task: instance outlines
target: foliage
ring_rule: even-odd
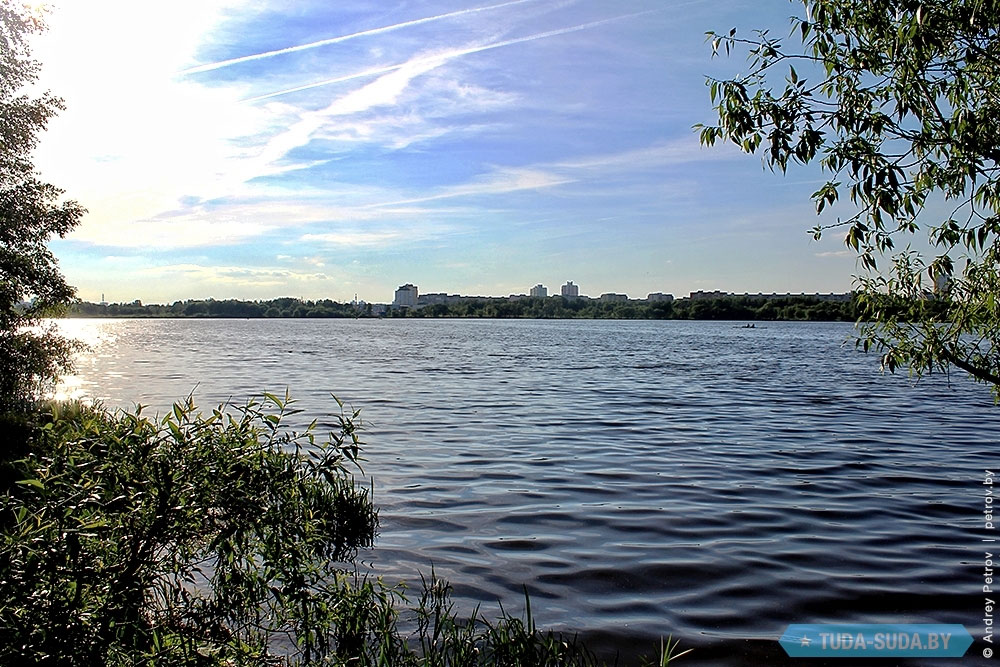
[[[476,610],[466,619],[457,612],[451,598],[452,587],[432,574],[430,580],[423,579],[419,597],[411,603],[399,588],[389,589],[379,581],[357,578],[337,632],[343,646],[354,647],[340,656],[351,655],[343,664],[365,667],[554,667],[558,666],[595,667],[605,664],[575,638],[537,629],[532,615],[529,596],[525,593],[525,618],[515,617],[501,608],[500,616],[494,620],[486,619]],[[642,663],[665,667],[691,650],[680,651],[678,641],[669,638],[660,645],[660,652],[655,664],[645,659]]]
[[[785,320],[852,321],[856,319],[854,302],[850,301],[829,301],[809,296],[769,297],[735,296],[695,300],[602,302],[594,299],[560,297],[511,299],[471,297],[446,304],[441,303],[415,308],[393,309],[387,316],[418,318],[459,317],[501,319],[602,319],[657,320],[680,319],[711,320]],[[267,301],[209,300],[177,301],[170,305],[144,304],[138,302],[123,304],[101,304],[78,302],[69,309],[69,315],[75,317],[180,317],[307,318],[372,317],[371,308],[359,311],[353,304],[342,304],[327,300],[312,301],[284,298]]]
[[[854,304],[850,301],[823,301],[812,297],[766,298],[732,296],[723,298],[683,300],[668,302],[629,301],[625,302],[604,302],[587,299],[570,299],[562,297],[530,298],[516,300],[496,299],[492,300],[472,299],[452,304],[437,304],[418,309],[407,309],[397,314],[400,316],[422,318],[447,317],[565,319],[577,318],[596,319],[638,319],[649,320],[672,319],[723,320],[798,320],[853,321],[855,317]]]
[[[340,629],[345,637],[352,637],[354,649],[348,664],[369,667],[388,665],[402,667],[487,667],[554,666],[558,665],[587,667],[602,664],[584,646],[572,638],[566,639],[554,633],[539,631],[532,620],[529,603],[524,620],[502,612],[500,618],[492,622],[480,616],[477,609],[468,619],[460,617],[451,599],[451,585],[432,575],[431,579],[423,581],[420,595],[415,604],[409,604],[400,589],[387,590],[380,582],[374,585],[367,580],[357,590],[358,595],[345,615],[346,625]],[[399,601],[407,603],[399,614],[396,610]]]
[[[360,454],[356,415],[339,415],[339,429],[324,443],[316,441],[314,424],[300,435],[287,430],[281,422],[295,411],[288,400],[267,394],[264,403],[251,402],[232,413],[199,414],[189,399],[158,422],[136,411],[114,415],[78,405],[51,405],[34,432],[28,456],[14,463],[20,477],[0,499],[0,520],[5,528],[0,546],[0,662],[31,664],[260,664],[273,655],[275,647],[308,663],[336,648],[329,632],[341,619],[343,563],[374,539],[377,517],[366,488],[356,486],[347,466]]]
[[[748,47],[749,72],[727,81],[709,80],[710,94],[719,116],[719,125],[699,127],[703,144],[728,139],[747,152],[762,151],[765,163],[784,172],[789,164],[818,161],[831,177],[812,196],[818,213],[847,195],[856,214],[813,229],[816,238],[831,228],[844,228],[846,244],[858,253],[861,318],[860,346],[878,348],[888,371],[907,364],[915,374],[956,366],[991,385],[1000,400],[1000,281],[997,271],[1000,254],[1000,170],[1000,99],[995,82],[1000,74],[1000,3],[995,0],[901,0],[861,3],[848,0],[804,0],[805,17],[791,17],[794,48],[761,30],[751,39],[738,38],[735,29],[725,34],[709,33],[714,52]],[[895,313],[900,302],[907,304],[903,315],[888,315],[887,306]],[[924,231],[928,250],[920,250]]]
[[[778,320],[851,321],[857,319],[853,301],[829,301],[807,296],[776,298],[745,296],[732,296],[701,300],[604,302],[590,299],[571,299],[563,297],[527,298],[517,300],[470,298],[448,304],[434,304],[419,308],[397,309],[388,314],[392,317],[421,318],[640,319]],[[70,316],[107,317],[239,317],[243,318],[342,317],[371,317],[370,312],[358,312],[353,305],[326,301],[301,301],[294,299],[277,299],[269,301],[212,300],[177,302],[171,305],[141,304],[107,304],[77,303],[69,310]]]
[[[68,364],[71,345],[49,328],[39,327],[41,319],[72,300],[74,292],[58,270],[55,258],[45,245],[51,236],[65,236],[79,221],[84,211],[76,202],[60,202],[62,191],[39,180],[31,161],[31,154],[48,120],[62,108],[62,101],[48,93],[33,97],[23,92],[36,81],[39,65],[31,59],[26,39],[43,28],[41,22],[14,0],[1,0],[0,5],[0,410],[22,408],[39,395],[43,384]]]
[[[369,304],[362,306],[340,303],[327,299],[313,301],[285,297],[276,299],[248,301],[232,299],[220,300],[213,299],[178,301],[167,305],[147,304],[137,301],[130,303],[97,304],[86,302],[77,302],[68,309],[67,314],[71,316],[92,317],[194,317],[217,318],[289,318],[293,317],[324,318],[341,318],[371,316],[371,308]]]

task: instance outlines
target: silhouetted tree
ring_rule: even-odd
[[[40,180],[32,162],[32,153],[49,119],[63,108],[62,100],[46,92],[34,97],[28,91],[37,79],[39,64],[31,58],[27,38],[43,29],[42,21],[19,3],[5,0],[0,5],[0,410],[25,407],[38,397],[44,385],[67,367],[72,346],[51,327],[42,327],[42,319],[71,302],[75,290],[67,284],[47,243],[52,236],[63,237],[79,223],[85,209],[75,202],[61,200],[63,191]]]

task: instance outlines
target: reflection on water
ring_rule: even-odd
[[[106,385],[106,379],[117,376],[121,377],[122,373],[115,370],[119,361],[118,348],[118,334],[127,327],[126,321],[118,320],[84,319],[65,319],[57,321],[61,334],[82,344],[84,348],[75,358],[76,373],[63,378],[56,388],[53,397],[60,400],[96,400],[101,389],[96,376],[101,376],[100,384]]]
[[[939,622],[978,627],[981,610],[981,472],[995,465],[1000,418],[987,389],[960,378],[929,377],[916,384],[904,376],[881,376],[876,361],[845,344],[850,325],[774,323],[747,330],[735,323],[534,321],[72,320],[61,324],[93,346],[61,391],[119,407],[141,402],[161,411],[193,390],[203,407],[287,386],[311,418],[335,410],[331,392],[360,409],[369,422],[366,473],[373,475],[383,523],[377,547],[363,558],[388,577],[413,580],[433,564],[468,604],[503,602],[516,611],[525,584],[539,620],[627,654],[654,650],[661,636],[672,634],[699,649],[683,663],[772,664],[785,658],[775,640],[791,622]]]

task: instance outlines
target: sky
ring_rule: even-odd
[[[396,286],[411,282],[424,292],[507,296],[544,283],[552,294],[571,280],[588,296],[612,291],[643,299],[649,292],[837,292],[850,290],[858,266],[836,233],[815,242],[807,231],[819,222],[809,197],[825,179],[812,166],[777,175],[731,146],[701,147],[693,125],[715,120],[705,77],[731,77],[747,66],[742,55],[712,59],[705,31],[768,28],[783,36],[800,4],[777,0],[274,0],[176,0],[164,4],[127,0],[51,0],[48,32],[33,41],[33,54],[43,65],[41,84],[65,99],[67,109],[51,121],[35,156],[40,173],[89,210],[80,227],[51,245],[68,280],[85,300],[169,302],[202,298],[266,299],[284,296],[391,302]]]

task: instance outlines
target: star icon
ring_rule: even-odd
[[[801,639],[801,646],[805,647],[809,646],[811,641],[808,636],[803,636]]]

